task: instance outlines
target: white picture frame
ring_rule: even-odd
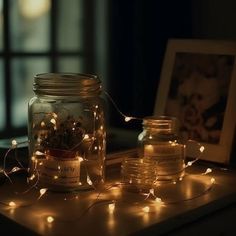
[[[180,130],[182,138],[195,140],[206,148],[199,159],[220,163],[229,164],[234,136],[236,120],[236,42],[215,40],[204,40],[170,39],[168,42],[161,73],[159,85],[157,92],[154,110],[154,115],[158,116],[161,115],[176,116],[180,122]]]

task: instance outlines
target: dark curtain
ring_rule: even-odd
[[[192,25],[191,12],[191,1],[187,0],[177,1],[139,0],[111,0],[109,4],[109,62],[108,66],[109,70],[109,76],[108,81],[110,93],[122,111],[126,114],[133,116],[143,117],[148,115],[152,115],[154,106],[157,88],[158,88],[160,73],[167,42],[169,38],[190,38],[192,35],[191,29]],[[116,112],[114,108],[110,107],[111,114],[110,117],[110,125],[128,128],[136,128],[137,124],[133,122],[128,125],[124,122],[121,116]]]

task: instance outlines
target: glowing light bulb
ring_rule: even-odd
[[[11,171],[11,173],[16,172],[22,169],[18,167],[13,167]]]
[[[57,114],[53,112],[52,115],[55,119],[59,116]]]
[[[83,139],[88,139],[89,137],[89,135],[87,134],[85,134]]]
[[[44,121],[42,121],[40,125],[42,126],[40,127],[45,127],[46,125]]]
[[[16,207],[16,203],[14,201],[10,201],[8,205],[11,207]]]
[[[12,142],[12,147],[16,147],[17,145],[17,141],[16,140],[12,140],[11,144]]]
[[[51,223],[55,220],[54,219],[52,216],[48,216],[47,218],[47,222],[50,223]]]
[[[187,163],[187,166],[192,166],[192,163],[194,162],[190,161]]]
[[[149,193],[150,191],[150,194],[154,195],[154,189],[150,189]]]
[[[44,153],[40,151],[36,151],[35,154],[36,155],[44,155]]]
[[[58,180],[58,176],[55,175],[53,178],[56,180],[57,178]]]
[[[108,205],[109,212],[112,213],[114,212],[115,208],[115,203],[112,203]]]
[[[33,180],[35,177],[35,175],[33,173],[29,178],[29,180]]]
[[[79,162],[82,162],[84,159],[81,157],[79,157]]]
[[[162,199],[157,197],[156,196],[155,201],[158,203],[162,203]]]
[[[53,117],[50,121],[52,124],[56,125],[56,121]]]
[[[46,193],[48,189],[47,188],[43,188],[41,189],[40,190],[40,196],[42,196]]]
[[[124,122],[128,122],[133,118],[131,117],[126,116],[124,120],[126,121]]]
[[[214,184],[215,182],[215,178],[211,178],[211,183]]]
[[[201,151],[199,152],[203,152],[205,148],[204,146],[201,146],[199,150]]]
[[[91,185],[93,184],[89,176],[87,176],[87,182],[90,186]]]
[[[142,208],[143,212],[147,213],[150,212],[150,207],[146,206]]]
[[[212,171],[212,169],[211,168],[207,168],[206,172],[209,173],[213,172]]]

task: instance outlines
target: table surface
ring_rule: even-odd
[[[196,220],[201,217],[226,207],[236,202],[236,188],[234,187],[236,182],[236,174],[235,170],[228,170],[217,167],[211,167],[213,171],[207,175],[202,175],[209,166],[205,164],[196,164],[189,168],[185,177],[182,181],[175,183],[167,184],[160,186],[155,189],[155,196],[161,198],[164,203],[159,203],[155,202],[155,198],[151,195],[146,200],[144,199],[148,196],[125,190],[119,183],[120,179],[120,171],[119,164],[115,164],[115,161],[111,161],[106,169],[107,175],[106,188],[103,190],[97,190],[68,193],[64,193],[48,192],[39,199],[39,189],[33,189],[27,193],[23,193],[24,190],[29,188],[26,184],[26,179],[24,175],[20,175],[12,176],[13,185],[6,180],[0,187],[0,222],[6,222],[0,224],[2,228],[2,232],[14,232],[14,229],[27,235],[109,235],[113,236],[120,235],[133,235],[147,233],[158,235],[164,234],[176,229]],[[109,204],[115,203],[115,209],[112,214],[109,210]],[[50,223],[47,222],[47,216],[52,216],[55,220]],[[17,205],[17,207],[12,207],[7,204],[13,200]],[[143,208],[149,206],[150,212],[144,212]],[[211,178],[215,178],[215,184],[211,184]]]

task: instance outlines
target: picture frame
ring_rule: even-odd
[[[164,115],[177,117],[179,121],[179,129],[181,137],[187,144],[189,157],[198,157],[203,160],[225,164],[229,164],[233,142],[236,122],[236,42],[216,40],[200,40],[196,39],[192,40],[184,39],[170,39],[167,44],[155,103],[154,114],[156,116]],[[204,151],[200,156],[196,154],[196,143],[205,147]],[[188,148],[189,140],[194,140]]]

